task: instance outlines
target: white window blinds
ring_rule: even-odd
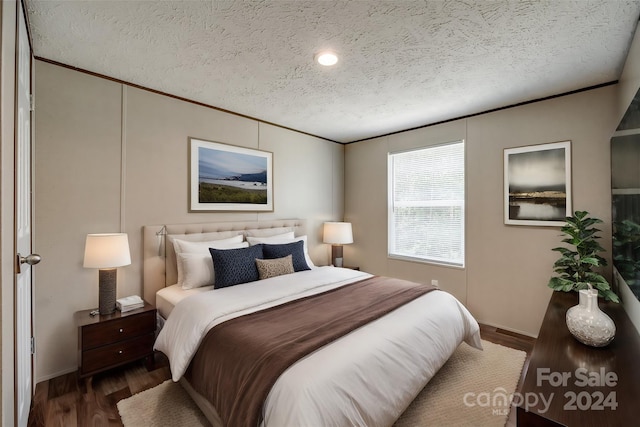
[[[464,167],[464,141],[410,151],[389,154],[389,255],[393,257],[411,258],[460,266],[464,266],[464,210],[465,190]]]

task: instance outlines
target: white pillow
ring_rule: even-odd
[[[274,237],[278,235],[288,234],[288,232],[292,232],[295,230],[291,227],[277,227],[273,228],[253,229],[245,230],[245,236],[256,237]]]
[[[214,272],[212,259],[211,255],[196,253],[179,253],[177,256],[178,265],[181,265],[182,274],[181,281],[178,282],[183,289],[191,289],[214,284]]]
[[[314,268],[315,266],[312,261],[308,253],[307,235],[296,237],[293,236],[293,232],[281,235],[266,237],[253,237],[247,236],[246,238],[248,242],[251,246],[262,243],[269,244],[284,244],[291,243],[302,240],[304,242],[303,247],[306,262],[309,268]],[[285,237],[290,235],[290,237]]]
[[[178,271],[182,270],[182,277],[179,276],[178,283],[184,289],[191,289],[205,286],[214,285],[215,279],[213,261],[210,252],[205,253],[181,253],[177,254],[177,265],[181,266]],[[223,248],[213,248],[217,249],[230,249],[245,248],[249,246],[248,242],[240,242],[242,243],[230,244]]]
[[[276,234],[272,236],[262,236],[258,237],[252,236],[247,236],[247,241],[251,246],[256,245],[259,243],[272,243],[276,245],[281,243],[289,243],[293,242],[296,236],[293,231],[289,231],[281,234]],[[285,242],[283,240],[288,240]]]
[[[176,253],[209,253],[208,248],[213,247],[217,249],[224,249],[231,245],[243,242],[243,235],[238,235],[233,237],[224,239],[204,241],[190,241],[178,239],[173,239],[174,249]]]
[[[177,239],[174,240],[174,248],[176,251],[177,283],[185,289],[190,289],[194,287],[193,283],[201,283],[206,274],[201,272],[203,264],[193,261],[191,256],[189,266],[185,262],[186,257],[179,256],[193,254],[204,255],[212,269],[212,259],[208,248],[223,249],[231,249],[247,247],[250,245],[246,242],[242,242],[243,236],[241,235],[232,238],[205,242],[197,242],[185,241]],[[197,272],[187,272],[187,268],[195,268]],[[201,284],[198,286],[203,286],[207,284],[213,284],[213,276],[211,276],[212,280],[210,283]],[[188,273],[192,276],[187,283],[186,276]],[[194,281],[194,273],[199,279]]]

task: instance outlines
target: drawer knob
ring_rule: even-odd
[[[123,332],[123,328],[120,328],[119,331],[121,334]]]

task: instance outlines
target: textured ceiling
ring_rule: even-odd
[[[284,1],[90,1],[26,0],[35,56],[44,58],[340,142],[355,141],[618,80],[640,15],[640,1],[607,0],[505,1],[470,0],[462,1]],[[325,47],[337,50],[341,59],[335,67],[325,68],[313,62],[314,54]]]

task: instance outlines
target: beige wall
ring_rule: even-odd
[[[141,226],[148,224],[181,223],[282,218],[307,218],[311,257],[320,265],[327,264],[328,246],[321,243],[320,228],[323,221],[343,219],[343,167],[344,149],[342,145],[128,86],[43,62],[36,61],[35,204],[35,250],[44,258],[37,270],[35,281],[36,382],[76,370],[76,331],[73,321],[73,312],[98,306],[97,271],[81,268],[86,233],[123,231],[129,234],[132,265],[118,269],[118,297],[142,293]],[[269,151],[274,153],[274,213],[187,213],[188,172],[188,136]]]
[[[601,227],[602,243],[610,263],[611,238],[610,167],[610,137],[616,125],[614,105],[616,86],[603,88],[476,117],[468,120],[468,229],[467,236],[468,274],[467,291],[469,308],[482,322],[533,335],[537,333],[552,291],[546,285],[552,273],[552,265],[559,255],[549,249],[560,245],[559,229],[555,228],[541,228],[503,225],[502,184],[503,148],[567,140],[572,140],[572,201],[574,210],[585,210],[604,221]]]
[[[529,335],[536,336],[552,290],[546,287],[557,255],[550,249],[560,244],[559,230],[555,228],[516,226],[505,226],[503,222],[503,148],[568,140],[572,140],[573,184],[573,209],[587,210],[605,221],[602,244],[609,250],[611,244],[609,139],[617,124],[616,102],[617,86],[607,87],[512,108],[389,136],[347,145],[345,152],[345,217],[353,222],[355,243],[347,248],[345,255],[354,263],[371,272],[427,282],[437,278],[441,287],[463,301],[480,322]],[[464,139],[466,143],[466,267],[462,269],[387,259],[387,240],[386,161],[388,152],[452,141]],[[381,195],[375,200],[369,195],[376,193]]]

